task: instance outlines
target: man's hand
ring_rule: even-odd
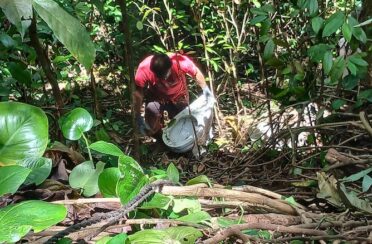
[[[148,130],[149,130],[149,127],[142,116],[140,116],[140,115],[136,117],[136,121],[140,134],[145,135],[146,135]]]

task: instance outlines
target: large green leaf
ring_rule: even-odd
[[[77,19],[73,17],[60,7],[55,1],[51,0],[33,0],[33,6],[37,12],[53,31],[57,38],[61,41],[74,57],[88,69],[90,69],[94,61],[95,57],[95,48],[93,43],[88,33],[85,28]]]
[[[8,166],[0,167],[0,196],[1,196],[7,193],[15,193],[22,184],[24,182],[31,171],[32,170],[16,165],[10,165],[12,166]]]
[[[193,212],[197,212],[201,211],[201,205],[199,201],[195,199],[182,198],[180,199],[174,199],[173,202],[173,210],[175,213],[179,213],[185,210],[189,210],[187,211],[191,213]]]
[[[31,184],[35,183],[37,185],[41,184],[49,175],[51,171],[52,167],[52,160],[48,158],[41,157],[39,158],[28,158],[21,162],[20,164],[23,166],[32,170],[30,174],[28,176],[25,182],[25,184]]]
[[[15,25],[21,35],[22,39],[24,35],[26,30],[30,25],[31,24],[32,12],[32,5],[31,0],[1,0],[0,2],[0,6],[3,10],[4,13],[10,22]]]
[[[128,236],[131,244],[146,244],[150,243],[154,244],[173,243],[188,244],[192,244],[196,243],[197,238],[202,237],[202,233],[198,229],[191,227],[172,227],[162,230],[156,230],[152,229],[139,231],[132,235]]]
[[[318,0],[309,0],[309,12],[310,16],[313,16],[317,14],[318,12]]]
[[[116,191],[120,199],[122,204],[126,204],[127,203],[135,197],[146,184],[148,184],[148,177],[141,172],[134,168],[129,165],[125,166],[127,167],[120,167],[120,171],[125,176],[121,179],[120,179],[117,185],[117,189]]]
[[[5,242],[13,243],[18,241],[24,236],[32,229],[36,232],[36,233],[48,228],[51,226],[56,224],[64,219],[67,213],[66,208],[62,205],[53,204],[41,201],[26,201],[21,203],[13,205],[8,206],[4,208],[0,209],[0,243]]]
[[[344,22],[343,26],[342,24],[342,32],[345,39],[349,42],[351,41],[352,35],[352,30],[350,26],[347,22]]]
[[[345,61],[342,57],[338,57],[334,62],[334,63],[330,72],[331,82],[332,84],[336,84],[340,78],[341,78],[345,68]]]
[[[327,37],[333,34],[334,33],[343,25],[345,16],[343,12],[339,11],[335,13],[326,20],[324,29],[322,35],[322,37]]]
[[[84,132],[88,131],[92,128],[93,124],[93,119],[89,112],[82,108],[76,108],[73,110],[64,117],[62,118],[60,123],[61,125],[62,132],[65,137],[70,140],[76,140],[80,139],[83,133]]]
[[[125,154],[115,145],[114,144],[103,141],[98,141],[94,143],[93,143],[89,146],[91,149],[99,152],[105,154],[119,157],[121,156],[125,156]]]
[[[104,168],[105,164],[101,162],[98,162],[95,169],[93,162],[89,161],[87,161],[80,164],[73,169],[69,177],[69,183],[72,188],[82,189],[83,191],[83,195],[87,197],[91,196],[95,194],[99,191],[98,182],[99,175],[100,175]]]
[[[121,174],[120,170],[117,168],[108,168],[103,170],[103,172],[99,175],[98,182],[99,189],[101,193],[104,197],[117,197],[117,195],[116,191],[117,185],[122,175]]]
[[[0,165],[8,165],[15,164],[29,157],[41,157],[45,151],[48,141],[48,121],[44,112],[39,108],[26,104],[15,102],[0,102]]]
[[[144,174],[142,169],[140,165],[132,158],[128,156],[120,156],[118,162],[118,167],[122,176],[118,183],[116,192],[118,195],[122,203],[125,204],[138,194],[142,187],[148,183],[148,177]]]
[[[343,183],[341,183],[340,186],[340,195],[343,195],[343,200],[344,200],[346,205],[355,207],[357,209],[367,213],[372,214],[372,207],[371,203],[367,200],[364,200],[359,198],[357,193],[353,191],[348,191]]]

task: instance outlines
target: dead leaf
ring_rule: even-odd
[[[317,197],[325,199],[333,205],[338,207],[342,207],[343,205],[341,198],[337,189],[337,181],[334,177],[333,175],[328,176],[323,172],[319,173],[317,173],[318,184],[319,188],[319,193],[317,193]]]

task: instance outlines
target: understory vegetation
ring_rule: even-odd
[[[94,0],[86,1],[64,0],[0,0],[0,243],[30,242],[87,243],[362,243],[372,243],[372,14],[372,0],[337,0],[329,1],[307,0],[173,0]],[[133,113],[134,75],[138,64],[151,53],[176,53],[187,54],[203,72],[216,100],[214,108],[213,139],[206,145],[197,145],[200,155],[174,153],[152,138],[138,134]],[[202,92],[191,78],[188,83],[191,100],[195,100]]]

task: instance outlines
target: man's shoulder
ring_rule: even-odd
[[[151,58],[152,60],[153,55],[149,55],[151,56],[148,56],[141,61],[138,67],[141,68],[149,68],[151,63]]]

